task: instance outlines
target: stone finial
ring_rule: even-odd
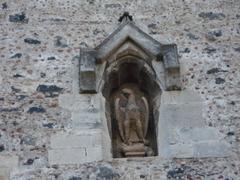
[[[129,12],[124,12],[122,16],[121,15],[118,21],[120,22],[125,21],[133,21],[133,19],[131,15],[130,16]]]

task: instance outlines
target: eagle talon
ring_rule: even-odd
[[[145,145],[149,145],[149,141],[145,139],[143,139],[144,146]]]

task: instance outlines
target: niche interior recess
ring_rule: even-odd
[[[109,135],[111,139],[112,151],[112,157],[116,158],[138,156],[154,156],[158,155],[157,144],[158,123],[160,100],[162,91],[181,90],[179,70],[179,64],[177,52],[177,46],[174,44],[162,44],[152,38],[137,27],[127,12],[120,19],[119,27],[95,49],[81,49],[80,56],[80,93],[100,93],[105,99],[105,112]],[[125,123],[129,118],[130,124]]]

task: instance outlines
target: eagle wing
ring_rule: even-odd
[[[144,137],[146,137],[148,129],[149,119],[149,107],[147,99],[143,96],[141,98],[143,105],[142,103],[143,107],[142,105],[141,121],[143,126],[143,133]]]
[[[122,140],[125,141],[125,138],[123,128],[123,124],[125,117],[125,112],[124,114],[125,108],[124,106],[123,108],[122,101],[124,100],[119,97],[118,96],[115,100],[114,106],[115,110],[116,119],[118,124],[119,132]]]

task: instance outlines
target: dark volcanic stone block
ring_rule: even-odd
[[[32,165],[34,161],[34,159],[29,159],[23,164],[26,165]]]
[[[224,79],[220,78],[216,78],[215,81],[216,84],[222,84],[226,81]]]
[[[12,91],[16,93],[20,92],[21,90],[16,88],[13,86],[11,86]]]
[[[34,39],[30,38],[26,38],[25,40],[24,38],[24,42],[30,44],[41,44],[41,41]]]
[[[57,93],[61,92],[63,89],[64,88],[61,88],[55,85],[40,85],[37,87],[37,91],[40,92],[44,93],[47,97],[54,97],[59,95]]]
[[[15,112],[20,110],[17,108],[0,108],[0,113],[3,112]]]
[[[81,177],[73,176],[68,179],[70,180],[81,180],[82,178]]]
[[[211,54],[216,52],[216,49],[212,47],[206,47],[203,51],[208,54]]]
[[[8,7],[6,2],[2,3],[2,9],[7,9]]]
[[[19,14],[9,15],[9,21],[11,22],[15,22],[28,23],[28,18],[27,20],[24,12],[23,12]]]
[[[190,49],[189,48],[185,48],[183,52],[186,53],[190,53]]]
[[[223,13],[219,13],[207,12],[203,12],[199,14],[199,17],[206,19],[213,20],[220,20],[225,18],[225,15]]]
[[[67,40],[64,38],[60,36],[56,36],[54,41],[54,45],[57,47],[59,47],[64,48],[68,46],[67,44]]]
[[[19,74],[12,75],[14,76],[12,77],[16,78],[25,77]]]
[[[111,169],[107,167],[100,167],[99,169],[99,173],[97,175],[98,178],[101,179],[110,179],[108,180],[113,179],[117,179],[119,176],[119,174],[118,174]]]
[[[228,132],[227,134],[228,136],[232,136],[236,133],[232,132]]]
[[[207,74],[212,74],[220,72],[228,72],[228,71],[220,69],[221,68],[211,68],[213,69],[209,69],[207,72]]]
[[[13,58],[21,58],[22,56],[22,54],[21,53],[17,53],[12,56],[10,57]]]
[[[4,145],[0,145],[0,152],[4,151],[5,149]]]
[[[53,56],[49,57],[48,56],[47,60],[53,60],[57,59]]]
[[[189,32],[187,35],[190,39],[195,40],[199,39],[200,38],[195,35]]]
[[[30,110],[26,111],[31,114],[35,112],[38,113],[43,113],[47,111],[42,107],[40,106],[38,107],[32,107],[28,109]]]
[[[235,51],[240,52],[240,47],[236,48],[234,48]]]
[[[26,98],[28,96],[24,95],[18,95],[17,98],[18,100],[22,100]]]
[[[170,179],[182,179],[184,176],[184,169],[182,168],[174,168],[176,169],[170,170],[167,172],[167,177]]]
[[[52,128],[53,128],[54,124],[52,123],[46,123],[48,124],[43,124],[43,127]]]

